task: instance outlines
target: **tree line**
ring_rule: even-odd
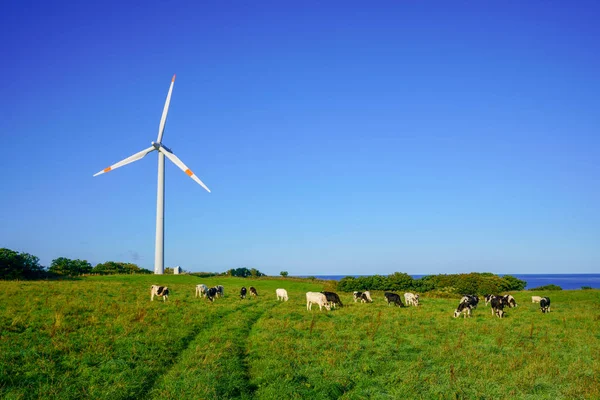
[[[345,292],[371,290],[406,291],[427,292],[437,290],[458,294],[489,294],[510,291],[517,291],[524,290],[526,282],[510,275],[499,276],[489,273],[447,274],[431,275],[416,279],[405,273],[396,272],[387,276],[378,275],[359,277],[349,276],[341,279],[337,284],[337,290]]]
[[[39,264],[39,258],[28,253],[22,253],[6,248],[0,248],[0,279],[10,280],[15,279],[39,279],[55,277],[70,277],[79,276],[87,274],[99,274],[103,275],[118,274],[151,274],[152,272],[146,269],[140,267],[132,263],[109,261],[104,263],[100,263],[93,267],[87,260],[73,259],[62,257],[53,260],[50,266],[47,268]]]
[[[5,248],[0,248],[0,280],[29,279],[42,279],[56,277],[73,277],[90,274],[108,275],[119,274],[152,274],[153,272],[132,263],[111,261],[100,263],[93,267],[87,260],[73,259],[62,257],[53,260],[50,266],[46,268],[39,263],[39,257],[26,253],[21,253]],[[255,268],[244,268],[230,269],[222,273],[200,272],[191,274],[203,277],[212,276],[259,277],[266,275]],[[164,271],[165,274],[174,274],[174,268],[167,267]]]

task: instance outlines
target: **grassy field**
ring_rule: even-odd
[[[420,308],[388,308],[381,293],[374,292],[374,304],[353,303],[351,294],[339,293],[346,307],[332,311],[306,310],[304,292],[323,290],[323,282],[275,279],[201,278],[190,276],[115,276],[91,277],[75,281],[0,282],[0,397],[6,399],[37,398],[75,399],[88,398],[122,399],[131,398],[168,399],[419,399],[600,399],[600,290],[513,293],[520,307],[508,310],[505,320],[492,317],[490,309],[481,304],[471,319],[451,318],[459,299],[422,298]],[[211,302],[193,297],[197,283],[225,286],[225,298]],[[171,290],[170,301],[149,301],[150,284],[167,284]],[[552,300],[552,313],[543,315],[530,300],[530,295],[548,295]],[[240,286],[256,286],[259,298],[239,300]],[[291,299],[287,302],[276,302],[275,288],[286,287]]]

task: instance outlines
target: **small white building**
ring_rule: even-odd
[[[176,266],[175,268],[174,266],[174,274],[181,274],[182,270],[180,266]]]

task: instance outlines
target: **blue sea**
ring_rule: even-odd
[[[600,289],[600,274],[507,274],[527,282],[526,289],[528,289],[551,284],[557,285],[566,290],[577,289],[581,289],[582,286],[588,286],[596,289]],[[316,275],[315,278],[326,280],[334,280],[338,281],[349,275]],[[415,279],[419,279],[427,275],[410,275]],[[355,277],[364,276],[369,276],[367,275],[351,275]]]

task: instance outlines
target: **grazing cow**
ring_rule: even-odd
[[[478,307],[479,300],[478,296],[474,295],[463,295],[463,296],[460,301],[460,303],[464,303],[468,305],[469,305],[470,309],[473,310]]]
[[[163,298],[163,301],[167,301],[169,293],[169,289],[165,286],[152,285],[151,288],[151,300],[152,302],[155,295]]]
[[[492,311],[492,315],[496,315],[500,318],[502,318],[504,314],[504,306],[507,305],[506,300],[503,296],[492,296],[490,303],[491,305]]]
[[[217,291],[217,297],[224,297],[224,287],[222,285],[219,285],[215,286],[215,288]]]
[[[540,301],[540,308],[543,314],[544,313],[549,313],[550,311],[550,299],[547,297],[543,297]]]
[[[320,293],[322,293],[325,295],[327,300],[334,309],[336,305],[338,305],[343,308],[343,305],[339,297],[336,293],[332,292],[324,291]]]
[[[373,301],[371,297],[370,292],[368,291],[363,292],[355,291],[354,293],[353,291],[354,302],[356,302],[359,300],[363,303],[369,303]]]
[[[489,303],[491,302],[491,298],[495,296],[490,294],[485,294],[484,296],[485,302],[486,307],[488,304]]]
[[[477,308],[479,301],[479,300],[478,296],[474,295],[463,295],[463,296],[460,301],[462,303],[464,302],[469,304],[471,308],[472,309],[473,309]]]
[[[541,303],[539,302],[543,299],[542,298],[541,296],[531,296],[532,302],[533,303]]]
[[[255,288],[251,286],[249,290],[250,291],[250,295],[254,296],[255,297],[259,296],[258,295],[257,292]]]
[[[518,307],[516,301],[512,295],[508,294],[504,296],[503,296],[506,302],[506,305],[510,308]]]
[[[404,304],[403,304],[399,295],[394,293],[389,292],[385,292],[384,295],[387,302],[388,306],[392,304],[392,303],[398,306],[399,307],[404,307]]]
[[[414,294],[409,292],[404,294],[405,302],[408,307],[410,305],[417,306],[419,305],[419,296],[418,294]]]
[[[241,299],[245,299],[247,292],[247,291],[246,287],[242,287],[240,293],[240,297]]]
[[[308,292],[306,293],[307,305],[307,310],[311,310],[312,308],[312,304],[318,304],[321,311],[324,306],[327,310],[331,309],[326,297],[323,293],[315,292]]]
[[[203,284],[200,284],[196,286],[196,293],[195,297],[197,297],[201,296],[206,297],[206,292],[208,291],[208,287],[207,286]]]
[[[213,287],[209,289],[208,290],[206,293],[206,297],[209,301],[214,302],[214,300],[217,296],[218,295],[218,291],[216,287]]]
[[[454,318],[457,318],[461,313],[463,314],[463,318],[470,317],[471,317],[472,304],[469,300],[467,301],[462,301],[462,298],[457,308],[454,313]]]
[[[286,290],[281,288],[277,289],[276,290],[277,300],[288,301],[288,295]]]

